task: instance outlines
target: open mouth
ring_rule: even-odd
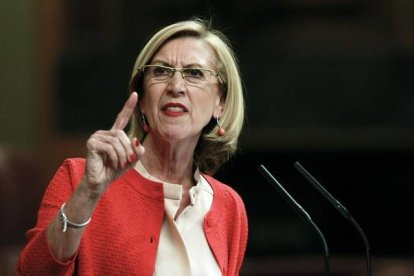
[[[166,114],[172,116],[178,116],[188,112],[188,109],[183,105],[179,103],[168,103],[162,107],[162,111]]]

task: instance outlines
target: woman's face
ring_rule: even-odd
[[[145,95],[140,104],[140,109],[146,116],[150,129],[150,135],[157,135],[170,141],[175,141],[191,138],[198,139],[203,128],[208,124],[212,117],[221,117],[223,103],[221,99],[221,93],[219,87],[219,79],[212,75],[208,82],[201,84],[194,84],[184,79],[180,72],[175,71],[170,79],[166,81],[160,82],[146,75],[144,83]],[[212,70],[216,73],[216,57],[214,51],[206,43],[199,39],[186,37],[172,40],[166,43],[154,56],[151,65],[160,65],[175,68],[204,68]]]

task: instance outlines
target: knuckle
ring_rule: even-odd
[[[88,148],[95,148],[96,140],[92,135],[87,141],[86,144]]]
[[[114,135],[118,137],[121,137],[122,136],[124,131],[119,129],[115,129],[117,130],[114,130]]]

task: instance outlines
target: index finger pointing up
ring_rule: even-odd
[[[133,113],[138,100],[138,94],[135,92],[133,92],[125,103],[122,109],[118,115],[112,127],[112,129],[122,130],[126,127]]]

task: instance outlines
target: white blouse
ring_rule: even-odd
[[[150,175],[139,161],[136,167],[138,172],[146,178],[163,184],[165,213],[160,236],[155,265],[154,275],[158,276],[169,275],[176,275],[183,276],[187,275],[200,276],[211,276],[222,275],[220,269],[212,251],[209,246],[203,229],[204,217],[210,209],[212,204],[214,194],[210,184],[200,175],[198,168],[195,172],[194,177],[196,184],[189,191],[191,203],[180,213],[178,217],[174,220],[175,215],[179,207],[182,196],[182,186],[179,184],[175,184],[163,182]]]

